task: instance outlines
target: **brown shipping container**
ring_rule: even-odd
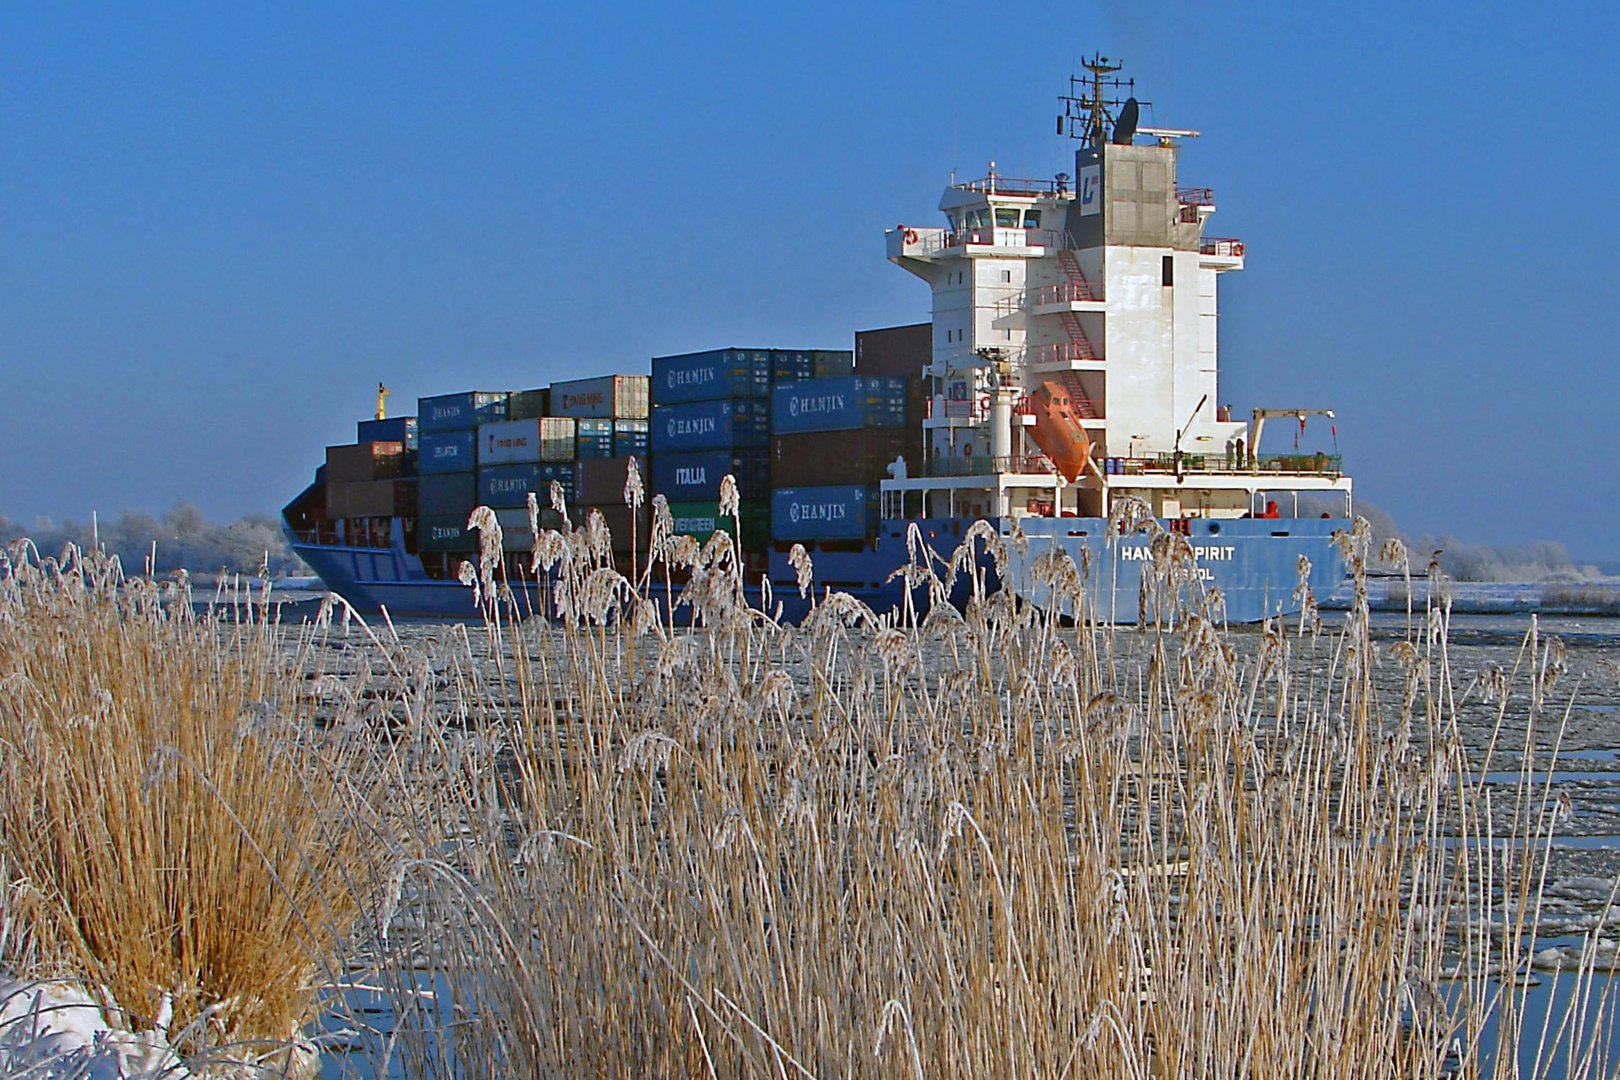
[[[379,441],[326,447],[326,478],[327,482],[367,481],[393,478],[402,475],[404,459],[404,443],[399,441]]]
[[[624,493],[629,457],[585,459],[577,463],[575,498],[581,505],[625,505]],[[645,492],[648,488],[648,472],[646,458],[636,460]],[[644,501],[650,500],[650,492],[644,496]]]
[[[632,525],[631,508],[621,503],[617,505],[582,506],[572,512],[575,528],[583,528],[592,509],[601,513],[610,532],[613,552],[624,555],[632,550],[645,554],[648,545],[650,514],[649,507],[644,505],[640,508]]]
[[[932,358],[932,323],[915,324],[856,332],[854,372],[860,376],[919,377]]]
[[[916,432],[909,429],[870,429],[807,433],[776,436],[772,443],[771,482],[773,488],[876,484],[890,476],[888,468],[898,456],[905,456],[910,469],[916,469],[920,459],[915,456],[920,440]]]
[[[326,485],[326,505],[328,517],[335,518],[410,516],[416,512],[416,485],[414,481],[385,479],[369,481],[328,481]]]

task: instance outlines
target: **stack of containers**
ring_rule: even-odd
[[[878,486],[896,458],[904,454],[909,436],[906,380],[900,378],[841,376],[776,387],[772,399],[772,539],[779,541],[852,541],[868,539],[875,534],[878,516]]]
[[[505,420],[508,414],[509,394],[492,392],[467,392],[418,399],[418,437],[417,546],[423,552],[468,552],[476,547],[478,538],[465,527],[468,517],[477,500],[478,425]]]
[[[853,371],[855,375],[896,377],[904,379],[907,387],[907,425],[908,441],[903,454],[913,475],[919,475],[925,466],[923,426],[928,406],[924,369],[932,362],[933,328],[930,322],[856,332]]]
[[[502,527],[505,551],[528,551],[534,542],[527,513],[528,496],[533,493],[544,513],[544,526],[555,527],[550,495],[552,482],[558,483],[570,503],[574,495],[575,421],[571,418],[545,416],[533,418],[485,423],[478,428],[477,504],[493,508]]]
[[[734,348],[652,359],[652,417],[650,437],[652,490],[667,498],[677,531],[705,541],[717,528],[739,529],[743,549],[760,551],[769,544],[769,506],[770,394],[774,381],[805,377],[814,367],[798,362],[785,350],[746,350]],[[740,522],[715,518],[721,481],[728,472],[736,478],[740,500]]]
[[[415,517],[417,501],[416,485],[406,472],[406,444],[397,440],[369,440],[350,445],[330,446],[326,452],[325,478],[326,516],[333,520],[400,517]]]
[[[646,443],[649,407],[649,381],[646,375],[619,374],[586,379],[557,382],[550,387],[550,411],[575,423],[575,474],[571,515],[576,526],[584,524],[592,510],[600,512],[608,525],[615,551],[621,555],[646,548],[648,509],[644,501],[639,518],[634,519],[624,493],[629,457],[639,457],[638,468],[644,477],[647,469]]]

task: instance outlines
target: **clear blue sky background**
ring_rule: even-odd
[[[394,387],[396,413],[425,393],[538,386],[556,378],[645,368],[649,355],[731,344],[849,347],[853,330],[926,319],[927,289],[883,259],[884,227],[929,222],[951,169],[1043,177],[1072,169],[1072,146],[1054,135],[1055,96],[1092,49],[1126,60],[1153,123],[1204,131],[1182,154],[1182,184],[1213,186],[1220,207],[1209,231],[1249,242],[1249,270],[1223,280],[1223,398],[1238,407],[1331,405],[1358,491],[1412,533],[1447,531],[1477,541],[1563,540],[1578,558],[1616,558],[1620,496],[1614,252],[1620,247],[1620,86],[1613,49],[1620,22],[1614,4],[1469,5],[1407,4],[890,4],[352,5],[6,5],[0,15],[0,513],[22,521],[194,501],[215,518],[276,509],[307,482],[325,444],[351,440],[379,379]]]

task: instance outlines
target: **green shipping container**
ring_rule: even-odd
[[[705,543],[721,526],[736,539],[738,522],[729,516],[719,517],[715,501],[705,500],[698,502],[674,502],[669,504],[677,534],[689,535]],[[771,540],[770,512],[768,501],[745,500],[740,503],[740,541],[744,551],[762,551],[769,547]]]
[[[513,393],[509,398],[507,418],[515,420],[535,419],[549,415],[550,389],[537,389]]]

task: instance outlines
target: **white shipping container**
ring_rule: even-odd
[[[546,462],[568,462],[576,459],[576,422],[574,418],[553,416],[538,419],[541,440],[539,460]]]
[[[621,374],[552,383],[551,389],[550,411],[553,416],[587,419],[646,419],[649,414],[649,376]]]
[[[542,419],[524,419],[498,422],[480,425],[477,430],[477,460],[480,465],[539,462],[542,458]]]

